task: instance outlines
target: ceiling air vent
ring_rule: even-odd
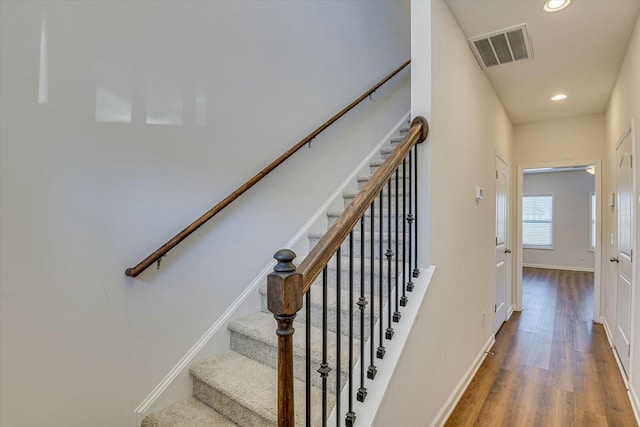
[[[468,42],[474,54],[483,68],[489,68],[495,66],[532,58],[533,52],[527,30],[526,24],[521,24],[516,26],[490,33],[468,39]]]

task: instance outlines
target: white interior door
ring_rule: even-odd
[[[633,280],[633,241],[634,207],[633,170],[633,162],[631,136],[630,131],[623,138],[616,150],[617,168],[617,193],[618,245],[617,256],[611,259],[617,264],[616,285],[616,311],[615,346],[617,353],[625,371],[628,376],[628,370],[630,351],[631,303],[631,291]]]
[[[507,246],[507,226],[508,192],[508,166],[498,155],[496,158],[496,205],[495,250],[495,303],[494,332],[497,332],[506,319],[507,310],[506,295],[508,272],[508,254],[512,252]]]

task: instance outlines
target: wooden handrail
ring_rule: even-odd
[[[267,307],[274,315],[277,322],[278,348],[278,427],[295,427],[294,399],[293,338],[295,332],[293,324],[297,314],[303,307],[303,298],[319,275],[363,216],[416,144],[424,141],[428,135],[428,122],[422,117],[415,117],[412,122],[409,132],[369,180],[365,186],[314,247],[297,268],[293,263],[296,253],[287,249],[279,250],[274,256],[278,263],[273,272],[268,276],[267,289]]]
[[[253,177],[175,236],[135,266],[126,269],[125,274],[131,277],[135,277],[151,265],[160,260],[163,256],[187,237],[203,225],[219,212],[239,197],[254,185],[295,153],[301,148],[310,142],[328,127],[339,119],[361,102],[373,93],[412,62],[408,60],[397,68],[374,86],[348,105],[319,127],[312,132]]]
[[[395,171],[403,161],[415,144],[423,142],[428,137],[428,123],[425,118],[419,116],[413,119],[410,129],[399,145],[376,171],[352,202],[335,221],[333,225],[313,248],[295,271],[302,275],[302,293],[305,294],[326,265],[370,206],[373,201],[381,191],[386,182],[391,178]]]

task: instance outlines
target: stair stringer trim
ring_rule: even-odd
[[[429,427],[444,426],[450,416],[482,364],[487,356],[487,353],[495,343],[495,335],[492,334],[489,338],[472,363],[467,371],[451,394],[434,419],[429,425]]]
[[[409,294],[409,303],[403,308],[400,322],[394,324],[394,332],[393,339],[389,341],[385,340],[386,353],[383,359],[376,359],[377,374],[374,381],[369,380],[365,383],[367,390],[367,396],[364,403],[354,399],[353,406],[356,417],[356,426],[372,426],[379,409],[415,321],[428,289],[435,267],[433,265],[426,268],[420,268],[420,274],[418,278],[414,278],[414,291]],[[346,412],[348,407],[349,389],[347,382],[343,387],[340,399],[342,417]],[[379,329],[379,322],[387,322],[387,304],[393,302],[388,298],[382,313],[386,314],[377,320],[375,330]],[[335,405],[326,423],[333,425],[336,420]],[[359,372],[361,361],[360,359],[353,368],[353,372]],[[369,348],[371,337],[365,343],[365,348]],[[365,358],[365,363],[370,364],[368,354]],[[354,385],[354,391],[358,387]],[[340,426],[344,420],[340,420]]]
[[[261,271],[250,284],[209,328],[145,398],[132,413],[131,419],[133,427],[140,427],[143,419],[146,415],[176,401],[186,399],[191,396],[192,392],[189,368],[194,360],[219,332],[227,325],[234,315],[258,289],[266,280],[268,274],[272,272],[276,262],[271,260]],[[342,195],[349,185],[357,182],[357,177],[364,170],[369,168],[369,164],[375,156],[380,154],[382,148],[410,117],[410,111],[402,116],[391,129],[322,205],[314,214],[282,248],[297,248],[297,244],[301,242],[306,243],[306,237],[310,230]],[[171,395],[162,406],[155,406],[166,392]],[[229,341],[227,337],[225,345],[229,346]]]

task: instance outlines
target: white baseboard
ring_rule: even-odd
[[[481,350],[457,386],[447,400],[430,425],[430,427],[440,427],[444,425],[456,406],[478,370],[485,358],[489,350],[495,342],[495,336],[491,335],[485,346]]]
[[[512,304],[508,309],[507,311],[506,318],[507,322],[510,319],[514,311],[514,307]]]
[[[611,330],[607,320],[604,316],[601,318],[603,326],[605,330],[605,334],[607,338],[609,345],[610,348],[613,348],[613,342]]]
[[[620,374],[627,389],[627,392],[637,424],[640,425],[640,401],[630,381],[626,376],[625,372],[613,343],[613,338],[606,318],[602,316],[602,323],[604,327],[606,336],[610,347],[620,372]]]
[[[630,386],[628,390],[628,394],[630,399],[631,404],[637,424],[640,425],[640,399],[638,399],[638,395],[637,395],[633,386]]]
[[[539,264],[523,263],[523,267],[546,269],[563,270],[570,271],[574,271],[595,272],[594,268],[583,267],[573,266],[567,266],[547,265]]]
[[[236,311],[247,301],[250,296],[255,294],[259,286],[265,282],[267,275],[273,271],[275,261],[271,261],[262,270],[251,283],[198,340],[192,347],[177,363],[173,368],[145,398],[132,413],[131,422],[135,427],[139,427],[144,416],[152,410],[159,409],[153,406],[164,392],[180,378],[183,383],[189,376],[189,368],[194,360],[203,349],[228,323]],[[311,228],[327,211],[333,202],[344,192],[348,185],[353,183],[361,172],[375,156],[379,154],[381,149],[410,117],[410,110],[401,118],[333,193],[314,214],[282,248],[291,248],[301,239],[306,236]],[[191,390],[189,390],[189,394],[180,398],[186,399],[190,396]]]

